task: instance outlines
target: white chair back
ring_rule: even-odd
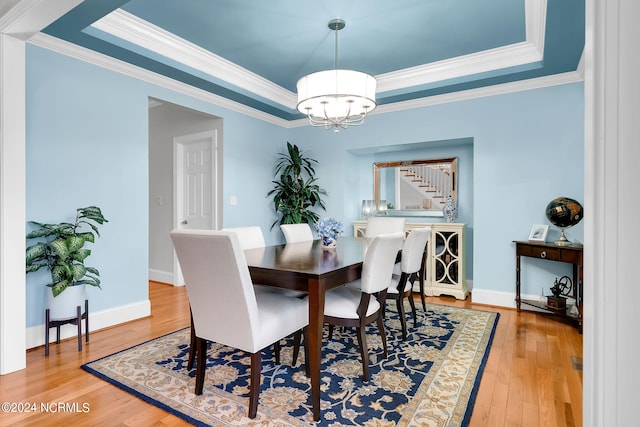
[[[409,274],[417,272],[420,270],[422,263],[423,256],[427,242],[431,234],[431,227],[424,227],[411,230],[403,245],[401,261],[401,271]]]
[[[205,230],[173,230],[171,236],[184,277],[196,332],[198,337],[230,346],[253,353],[260,349],[255,344],[259,339],[260,328],[257,304],[253,286],[244,254],[237,235],[227,231]]]
[[[374,237],[368,245],[364,260],[360,283],[362,292],[372,294],[387,289],[392,275],[395,262],[398,252],[402,248],[402,244],[404,237],[404,232],[397,232],[399,233],[383,234]]]
[[[367,225],[365,231],[365,237],[371,238],[381,234],[388,234],[400,232],[404,233],[405,229],[405,218],[375,217],[367,218]]]
[[[238,236],[239,241],[241,246],[243,250],[258,248],[266,247],[264,236],[262,231],[259,226],[245,226],[243,227],[233,227],[223,228],[222,231],[235,232]]]
[[[286,243],[294,243],[314,240],[314,236],[312,231],[309,225],[305,223],[300,224],[285,224],[279,225],[285,237]]]

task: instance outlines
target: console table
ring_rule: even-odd
[[[410,232],[413,228],[431,227],[432,233],[427,244],[426,263],[426,270],[423,281],[424,295],[430,296],[447,295],[463,300],[468,296],[469,292],[466,281],[464,236],[465,224],[461,223],[435,223],[405,222],[405,233]],[[367,221],[353,221],[354,236],[364,236]]]
[[[559,246],[552,243],[546,243],[526,241],[513,241],[516,245],[516,304],[518,313],[522,310],[522,305],[530,307],[532,311],[539,311],[556,316],[564,320],[568,320],[576,325],[582,334],[583,273],[583,246],[580,244],[573,244],[565,246]],[[557,308],[549,305],[544,301],[529,300],[521,298],[521,257],[528,257],[561,262],[569,263],[573,265],[573,279],[571,293],[571,297],[575,299],[576,303],[577,313],[569,312],[570,307],[562,308]]]

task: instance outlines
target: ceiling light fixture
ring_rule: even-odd
[[[362,72],[338,69],[338,31],[345,27],[345,21],[340,19],[334,19],[328,22],[328,27],[335,31],[335,54],[334,69],[310,74],[301,78],[297,83],[298,100],[297,109],[308,117],[311,126],[320,126],[339,132],[340,128],[345,129],[349,126],[361,125],[364,121],[366,115],[376,107],[375,94],[377,81],[373,76]]]

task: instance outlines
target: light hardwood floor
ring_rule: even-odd
[[[189,325],[189,311],[185,289],[150,281],[149,292],[152,308],[152,316],[123,325],[95,332],[90,335],[90,342],[78,353],[75,338],[51,345],[49,357],[45,357],[43,346],[27,352],[27,369],[0,377],[0,397],[2,402],[36,403],[36,412],[10,413],[0,412],[0,425],[47,426],[127,425],[132,426],[183,426],[188,424],[176,417],[139,399],[80,369],[80,365]],[[582,359],[582,336],[571,326],[538,314],[476,304],[447,297],[429,297],[428,302],[500,312],[500,318],[475,404],[470,427],[485,426],[582,426],[582,372],[575,368],[575,360]],[[42,413],[40,409],[41,403],[49,404],[52,409],[58,403],[76,404],[77,412]]]

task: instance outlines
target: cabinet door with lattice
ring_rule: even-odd
[[[466,283],[464,261],[464,224],[452,223],[450,224],[440,224],[434,228],[430,244],[431,253],[434,255],[430,257],[430,267],[431,271],[427,273],[428,280],[425,284],[425,291],[426,295],[450,295],[460,299],[466,299],[469,292]]]

